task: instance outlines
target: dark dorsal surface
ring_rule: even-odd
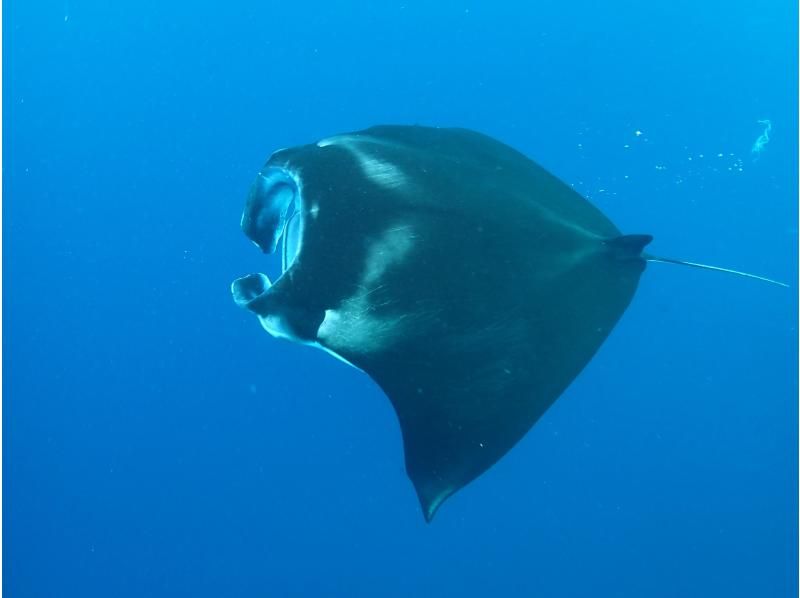
[[[319,346],[363,370],[384,390],[397,412],[404,440],[406,467],[428,521],[446,498],[481,474],[513,447],[586,365],[629,304],[645,264],[640,254],[649,236],[624,237],[600,211],[563,182],[512,148],[481,134],[462,129],[395,126],[378,126],[359,132],[335,136],[311,145],[279,151],[269,159],[253,189],[242,222],[245,232],[265,250],[273,250],[288,221],[295,222],[296,251],[286,272],[272,285],[260,274],[234,282],[235,300],[255,312],[271,334]]]

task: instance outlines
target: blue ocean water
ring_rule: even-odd
[[[456,2],[131,2],[6,0],[3,12],[3,325],[3,589],[11,596],[650,596],[793,596],[797,594],[797,5],[792,2]],[[519,445],[490,471],[448,501],[431,524],[425,524],[403,467],[400,431],[389,403],[369,378],[317,351],[272,339],[229,297],[231,279],[263,268],[263,257],[238,230],[248,184],[272,150],[379,123],[473,127],[519,148],[587,196],[628,233],[653,233],[655,253],[752,271],[792,283],[789,290],[729,276],[658,264],[650,264],[631,307],[591,364]],[[750,151],[765,129],[770,120],[769,139],[756,156]]]

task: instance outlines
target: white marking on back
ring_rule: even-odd
[[[403,319],[403,315],[389,317],[377,315],[370,295],[381,289],[381,279],[392,266],[401,262],[411,249],[414,236],[412,227],[406,225],[398,225],[384,231],[382,235],[368,247],[364,270],[359,283],[359,290],[356,294],[344,301],[340,308],[326,310],[324,319],[317,332],[318,338],[334,350],[340,347],[352,350],[356,348],[368,352],[379,350],[389,343],[397,333],[397,327]]]
[[[406,185],[406,177],[399,167],[392,163],[369,156],[366,152],[355,154],[365,175],[373,182],[385,188],[390,189],[400,188]]]
[[[367,136],[345,135],[339,135],[316,142],[318,147],[338,146],[348,151],[356,158],[364,176],[373,182],[387,189],[401,188],[407,184],[407,177],[397,165],[375,156],[375,152],[369,150],[378,147],[387,145],[385,141]]]
[[[370,287],[375,284],[390,266],[401,261],[411,248],[413,236],[410,226],[400,225],[386,230],[379,239],[373,242],[368,249],[365,269],[361,283],[363,287]]]

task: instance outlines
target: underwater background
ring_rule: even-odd
[[[588,2],[214,2],[7,0],[3,7],[3,525],[3,588],[9,596],[397,596],[796,596],[797,592],[797,7],[795,2]],[[273,339],[229,296],[232,279],[264,268],[264,259],[240,231],[239,221],[249,184],[271,151],[380,123],[462,126],[480,130],[518,148],[583,193],[626,233],[653,233],[653,253],[746,270],[792,283],[790,290],[727,275],[659,264],[649,265],[632,304],[594,360],[516,448],[487,473],[449,500],[431,524],[425,523],[403,465],[401,434],[389,402],[366,376],[319,351]]]

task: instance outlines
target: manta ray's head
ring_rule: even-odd
[[[295,177],[283,168],[265,168],[256,178],[251,187],[241,220],[241,226],[244,233],[265,253],[274,253],[280,241],[282,245],[281,265],[283,273],[290,267],[297,255],[302,231],[300,187]]]
[[[300,186],[296,178],[283,168],[266,168],[260,172],[251,186],[241,220],[241,228],[249,239],[266,254],[275,254],[279,249],[280,267],[279,277],[286,273],[294,263],[300,250],[303,226]],[[237,303],[248,303],[273,285],[266,274],[255,274],[241,278],[234,282],[232,290]]]
[[[231,288],[235,303],[258,314],[265,328],[276,336],[294,336],[294,332],[288,331],[285,319],[276,320],[274,309],[270,304],[270,290],[295,263],[302,245],[303,221],[300,185],[296,177],[284,168],[265,167],[258,175],[251,186],[241,220],[241,228],[249,239],[266,254],[278,254],[280,261],[280,269],[274,281],[265,273],[250,274],[234,281]]]

